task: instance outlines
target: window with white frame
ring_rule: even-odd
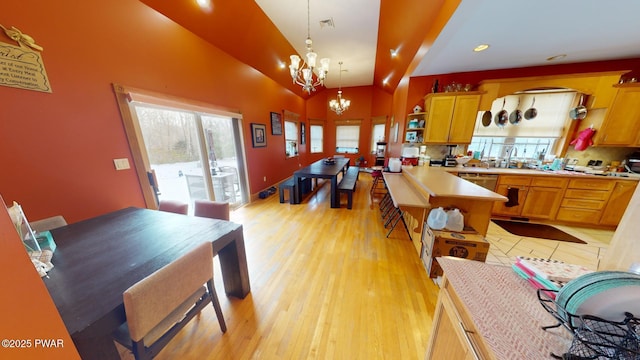
[[[285,151],[287,157],[291,157],[298,156],[298,127],[297,122],[290,121],[284,120],[285,128]]]
[[[336,125],[336,153],[341,153],[354,154],[358,153],[359,149],[360,121],[357,122],[341,124]]]
[[[385,122],[386,124],[386,117],[382,116],[384,117],[372,118],[372,131],[370,147],[370,151],[372,154],[376,153],[377,148],[377,142],[383,142],[385,138],[386,127]]]
[[[310,153],[323,153],[323,141],[324,129],[323,125],[310,123]]]

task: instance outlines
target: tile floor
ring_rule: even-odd
[[[556,227],[585,241],[588,244],[580,244],[543,239],[523,237],[511,234],[494,223],[490,223],[486,238],[491,244],[490,250],[485,262],[493,264],[511,265],[515,260],[516,255],[558,260],[568,263],[582,265],[593,270],[598,270],[599,264],[604,255],[613,236],[614,231],[584,228],[561,226]]]

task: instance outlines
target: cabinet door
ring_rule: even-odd
[[[603,212],[603,214],[600,220],[600,224],[617,226],[621,219],[636,188],[637,183],[630,181],[618,181],[615,186],[609,198],[609,200]]]
[[[637,140],[637,136],[640,129],[640,107],[637,105],[640,104],[640,87],[631,87],[629,88],[620,88],[607,114],[599,133],[597,145],[607,145],[630,146],[634,145]]]
[[[466,329],[455,306],[450,298],[446,289],[441,289],[435,311],[431,337],[425,360],[456,359],[475,359],[486,358],[481,352],[475,349],[472,338],[474,332]]]
[[[447,143],[451,121],[453,115],[456,97],[454,96],[436,96],[429,99],[430,104],[427,106],[428,110],[428,118],[426,126],[424,143]]]
[[[562,197],[564,189],[560,188],[538,187],[530,187],[527,196],[527,198],[522,209],[521,216],[542,219],[554,219],[562,201]]]
[[[518,201],[519,205],[510,207],[505,206],[506,202],[494,202],[492,213],[497,215],[512,216],[520,216],[527,197],[527,193],[528,187],[522,186],[517,186],[504,184],[498,186],[495,192],[501,194],[499,195],[508,196],[509,188],[513,187],[517,187],[519,189],[518,194]]]
[[[456,97],[454,111],[451,120],[451,124],[449,132],[449,142],[459,144],[467,144],[471,143],[471,139],[473,134],[480,101],[480,95],[460,95]]]

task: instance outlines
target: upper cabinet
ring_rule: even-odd
[[[426,122],[423,143],[444,144],[466,144],[470,143],[472,137],[481,97],[481,92],[463,92],[461,93],[433,93],[425,96],[425,104]]]
[[[640,130],[640,90],[640,84],[636,83],[628,83],[626,84],[616,85],[617,91],[616,95],[599,129],[597,129],[596,136],[594,140],[595,145],[614,146],[640,146],[640,137],[638,134]]]

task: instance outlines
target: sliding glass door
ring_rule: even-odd
[[[142,136],[150,168],[155,177],[152,181],[158,200],[165,199],[178,200],[192,204],[194,199],[208,199],[229,202],[233,209],[247,202],[248,195],[239,119],[210,113],[203,113],[178,109],[171,109],[150,104],[136,102],[132,103]]]

